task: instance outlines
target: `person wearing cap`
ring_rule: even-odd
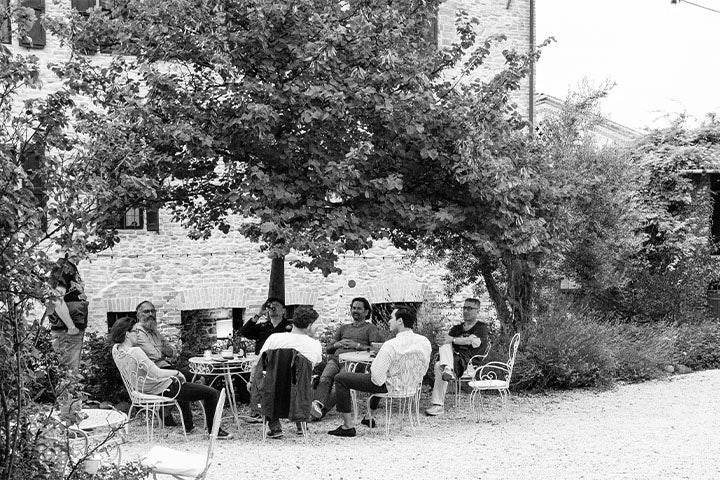
[[[281,299],[274,297],[269,297],[262,307],[259,313],[250,318],[247,322],[244,323],[240,331],[241,336],[255,341],[255,354],[259,354],[265,342],[271,334],[289,332],[292,328],[292,323],[285,318],[285,307],[284,303]]]

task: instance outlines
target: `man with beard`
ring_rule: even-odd
[[[371,343],[376,342],[383,342],[385,338],[381,331],[374,325],[367,321],[371,313],[370,303],[363,296],[352,299],[351,306],[351,315],[354,322],[342,325],[334,332],[333,343],[328,346],[327,351],[329,357],[326,366],[321,374],[319,382],[314,394],[314,399],[311,411],[312,416],[316,419],[322,418],[328,411],[334,407],[335,401],[332,391],[335,376],[340,372],[339,355],[346,352],[369,350]]]
[[[154,362],[159,368],[164,369],[178,370],[188,381],[194,376],[190,371],[176,368],[171,362],[175,360],[177,355],[176,350],[157,329],[156,308],[150,301],[143,301],[136,308],[136,317],[139,324],[133,329],[137,334],[135,346],[141,348],[150,360]],[[164,418],[164,422],[166,426],[176,426],[177,424],[168,409]]]

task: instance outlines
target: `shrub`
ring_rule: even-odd
[[[98,401],[108,401],[114,403],[130,400],[124,387],[120,373],[116,366],[112,357],[112,347],[105,335],[99,335],[94,332],[86,332],[84,342],[82,360],[80,372],[82,376],[83,391],[92,399]]]
[[[564,309],[560,309],[539,320],[537,326],[524,332],[513,376],[515,388],[528,389],[595,387],[608,387],[618,380],[636,381],[663,376],[661,367],[669,362],[674,342],[672,329],[650,326],[641,326],[607,321],[588,311],[577,313]]]
[[[696,370],[720,368],[720,325],[715,321],[709,321],[695,324],[685,324],[677,328],[677,339],[672,359],[674,364],[681,364]]]

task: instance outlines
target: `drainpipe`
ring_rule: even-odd
[[[529,74],[529,107],[528,114],[531,130],[531,134],[534,135],[534,112],[535,78],[535,62],[534,58],[535,50],[535,0],[530,0],[530,29],[529,33],[530,41],[531,66]]]

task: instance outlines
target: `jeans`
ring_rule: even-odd
[[[350,390],[354,390],[371,393],[387,393],[386,385],[378,386],[372,382],[370,373],[357,373],[341,372],[335,379],[336,398],[337,402],[336,408],[339,413],[348,413],[352,412],[352,400]],[[377,408],[380,398],[374,397],[371,401],[370,408],[373,410]]]
[[[330,358],[327,363],[321,374],[319,382],[314,394],[314,400],[317,400],[322,403],[325,411],[330,410],[334,404],[335,400],[331,394],[331,391],[335,377],[340,372],[341,368],[336,358]]]
[[[68,335],[67,330],[51,330],[52,342],[53,349],[59,357],[60,367],[65,370],[70,370],[76,373],[79,371],[84,335],[84,330],[80,330],[79,334],[75,335]]]
[[[213,421],[219,398],[220,393],[214,388],[203,385],[190,382],[186,382],[179,386],[179,391],[178,389],[179,382],[174,382],[162,394],[163,397],[174,398],[177,400],[181,410],[186,429],[190,429],[194,426],[190,406],[190,402],[199,400],[203,401],[208,431],[210,433],[213,425]]]

